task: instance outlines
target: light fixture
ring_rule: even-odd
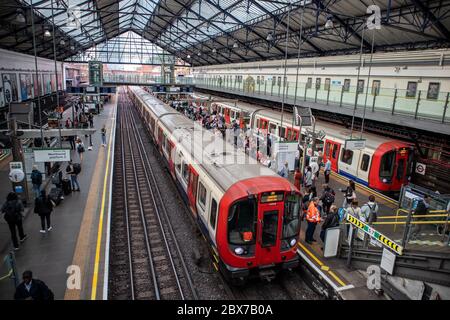
[[[233,45],[233,48],[238,48],[238,44],[236,40]]]
[[[47,28],[44,33],[44,36],[47,37],[51,37],[51,34],[49,30]]]
[[[269,42],[274,40],[272,32],[270,32],[267,36],[266,40],[269,41]]]
[[[333,24],[334,26],[332,18],[329,14],[329,16],[327,16],[327,20],[325,24],[325,28],[328,29],[333,28]]]
[[[192,57],[189,55],[187,55],[187,59],[190,59]]]
[[[66,45],[65,44],[65,43],[64,39],[61,39],[60,44],[62,46]]]
[[[216,48],[213,48],[212,51],[212,53],[216,53],[217,52]]]
[[[19,8],[19,9],[16,10],[16,14],[15,21],[19,23],[25,23],[26,21],[26,20],[23,10]]]
[[[70,51],[71,49],[72,51],[76,49],[75,48],[72,44],[70,47]]]
[[[198,52],[198,56],[201,56],[201,52]]]

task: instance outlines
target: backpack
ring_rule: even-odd
[[[375,210],[375,209],[377,205],[375,203],[374,207],[373,207],[367,203],[366,202],[366,206],[370,209],[370,213],[372,217],[372,221],[369,222],[376,222],[377,220],[377,214]],[[368,222],[370,217],[370,216],[365,218],[367,219]]]
[[[85,151],[83,144],[79,144],[77,148],[77,150],[80,154],[81,153]]]
[[[9,201],[6,205],[4,209],[5,215],[4,214],[4,219],[8,222],[15,222],[21,219],[20,213],[18,209],[18,205],[17,201],[11,202],[13,201]]]
[[[342,222],[345,218],[346,212],[345,208],[342,207],[338,209],[338,212],[339,222]]]
[[[332,193],[331,191],[326,191],[325,195],[324,196],[324,202],[329,203],[327,204],[331,204],[334,203],[335,199],[335,197]]]
[[[78,163],[74,163],[73,166],[73,170],[75,174],[79,174],[81,171],[81,165]]]
[[[41,173],[37,171],[33,171],[31,174],[31,179],[33,184],[40,184],[38,185],[42,184],[42,175]]]

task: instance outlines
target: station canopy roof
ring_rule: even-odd
[[[0,5],[0,47],[33,55],[33,27],[35,31],[36,51],[39,56],[53,58],[53,42],[51,37],[45,37],[46,30],[55,33],[58,60],[79,61],[81,53],[94,51],[98,54],[107,51],[103,56],[108,58],[108,53],[126,51],[126,43],[131,42],[137,48],[140,44],[148,46],[148,42],[158,47],[157,57],[148,64],[161,59],[181,59],[195,65],[205,65],[275,59],[297,57],[300,42],[300,56],[319,56],[357,53],[362,47],[365,52],[370,51],[373,43],[375,51],[388,51],[414,49],[448,47],[450,42],[450,0],[273,0],[62,0],[1,0]],[[380,29],[369,30],[366,22],[378,7],[380,11]],[[138,50],[138,54],[144,55],[146,50]],[[109,43],[116,43],[114,49]],[[112,59],[120,64],[120,59]]]

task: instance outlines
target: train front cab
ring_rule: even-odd
[[[369,187],[387,194],[397,195],[403,184],[408,184],[412,173],[413,157],[413,148],[409,145],[405,143],[397,141],[391,141],[381,144],[376,150],[373,159],[369,179]]]
[[[300,224],[299,222],[301,198],[299,193],[289,187],[285,190],[269,191],[274,189],[264,187],[267,182],[263,179],[274,179],[278,181],[278,177],[260,177],[242,181],[231,187],[224,196],[220,204],[221,212],[217,232],[217,244],[221,259],[219,265],[220,270],[232,284],[241,284],[250,278],[263,278],[272,279],[280,270],[295,268],[299,262],[296,250]],[[242,184],[247,185],[247,190],[255,189],[255,186],[260,186],[257,193],[252,192],[248,194]],[[238,201],[235,196],[239,195]]]

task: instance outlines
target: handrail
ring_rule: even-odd
[[[424,217],[447,217],[447,214],[437,214],[433,215],[412,215],[413,218]],[[379,219],[390,219],[403,218],[407,218],[407,216],[382,216],[380,217],[376,217]]]

